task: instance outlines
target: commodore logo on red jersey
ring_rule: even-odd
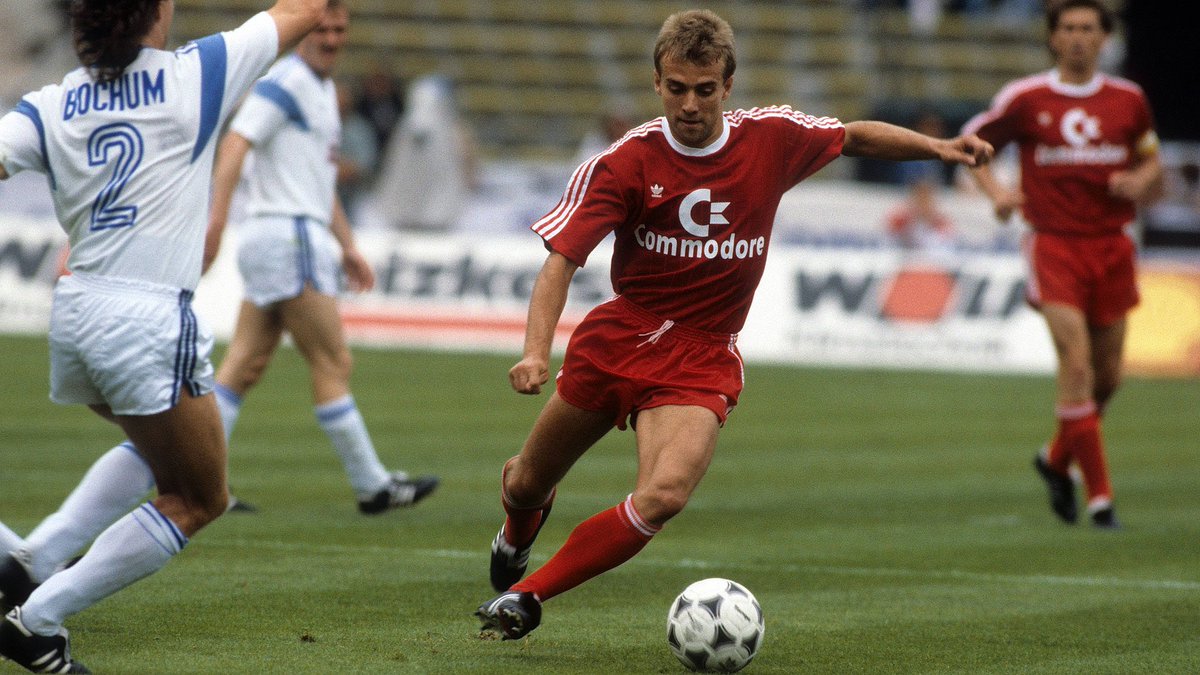
[[[721,240],[710,238],[710,225],[730,225],[730,221],[723,215],[731,202],[716,202],[712,200],[711,190],[705,187],[694,190],[682,199],[678,211],[680,225],[689,234],[696,238],[678,237],[653,231],[644,223],[637,226],[633,233],[637,245],[645,250],[669,256],[698,259],[744,259],[764,256],[766,248],[766,236],[748,239],[741,238],[729,227],[728,236]],[[720,233],[712,232],[713,237]],[[697,221],[708,221],[703,224]]]
[[[1073,108],[1064,115],[1059,128],[1064,138],[1071,146],[1080,147],[1086,145],[1090,142],[1100,138],[1100,121],[1098,117],[1088,115],[1086,111],[1081,108]]]
[[[710,189],[700,188],[687,195],[682,201],[679,208],[679,216],[682,227],[689,233],[698,237],[709,237],[709,225],[726,225],[730,223],[722,214],[730,204],[729,202],[713,202]],[[693,211],[697,205],[709,203],[709,211],[708,224],[700,224],[693,218]]]
[[[1059,131],[1067,145],[1052,146],[1039,143],[1035,149],[1034,160],[1038,166],[1072,165],[1102,165],[1110,166],[1126,164],[1130,151],[1126,146],[1109,143],[1095,143],[1102,139],[1100,116],[1090,115],[1085,109],[1077,107],[1071,109],[1064,114],[1059,124]]]

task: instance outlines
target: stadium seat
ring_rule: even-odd
[[[649,119],[662,110],[649,85],[651,75],[650,46],[663,18],[680,7],[672,0],[561,0],[555,3],[526,0],[433,0],[403,4],[390,0],[355,0],[351,5],[355,14],[343,74],[360,76],[382,61],[404,82],[434,71],[455,81],[463,114],[475,131],[484,156],[568,157],[604,107],[617,102],[633,106],[636,117]],[[739,68],[732,102],[740,106],[786,103],[810,113],[856,120],[889,99],[949,101],[981,108],[1005,81],[1048,66],[1039,22],[1018,25],[947,15],[932,35],[913,34],[904,10],[880,10],[864,15],[842,0],[754,0],[711,5],[732,23],[737,33]],[[183,41],[229,27],[231,22],[261,9],[262,0],[176,0],[175,36]]]

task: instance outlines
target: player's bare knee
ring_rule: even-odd
[[[196,491],[178,492],[163,491],[155,500],[156,508],[174,523],[188,538],[210,523],[226,511],[228,506],[227,488],[218,491],[194,492]]]
[[[1097,405],[1102,408],[1107,405],[1116,392],[1119,387],[1120,382],[1119,377],[1110,379],[1099,378],[1094,388],[1093,398]]]
[[[265,372],[267,364],[264,360],[260,365],[250,361],[234,364],[224,362],[216,377],[217,382],[235,392],[244,393],[254,387],[260,380]]]
[[[266,372],[271,360],[269,356],[257,356],[248,360],[241,369],[240,378],[245,386],[250,387],[258,383]]]
[[[353,364],[352,358],[348,351],[341,354],[325,354],[313,356],[309,361],[313,377],[326,382],[340,382],[345,383],[349,382]]]
[[[228,490],[222,490],[219,494],[214,495],[209,499],[205,500],[202,510],[203,526],[215,520],[227,511],[229,506],[229,499]]]
[[[1093,381],[1093,372],[1090,365],[1085,360],[1077,359],[1071,359],[1062,361],[1059,370],[1060,376],[1063,380],[1063,384],[1068,386],[1072,389],[1090,389]]]
[[[193,531],[200,529],[217,519],[228,510],[229,498],[227,489],[220,490],[194,495],[188,500],[188,511],[191,518]]]
[[[547,501],[554,486],[547,487],[540,482],[532,472],[510,471],[505,474],[503,486],[505,498],[511,505],[520,508],[534,508],[539,507]]]
[[[684,510],[689,500],[689,493],[685,490],[677,488],[659,487],[651,487],[651,488],[635,494],[634,502],[641,516],[649,523],[660,526]]]

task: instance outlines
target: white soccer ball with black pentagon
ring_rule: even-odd
[[[670,608],[667,621],[667,641],[673,653],[689,670],[705,672],[736,672],[749,664],[758,651],[762,641],[765,627],[761,606],[750,591],[736,582],[721,578],[709,578],[691,584],[678,595]]]

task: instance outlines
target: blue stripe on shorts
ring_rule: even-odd
[[[302,293],[306,283],[311,283],[314,290],[321,291],[315,272],[314,263],[314,255],[311,241],[308,235],[305,216],[295,216],[294,221],[298,244],[297,255],[297,265],[300,277],[297,294]]]
[[[198,324],[191,303],[193,292],[189,290],[181,290],[179,297],[180,319],[180,332],[177,344],[171,405],[173,407],[178,404],[182,387],[186,386],[193,397],[201,393],[199,384],[194,378],[194,372],[197,361],[197,348]]]

